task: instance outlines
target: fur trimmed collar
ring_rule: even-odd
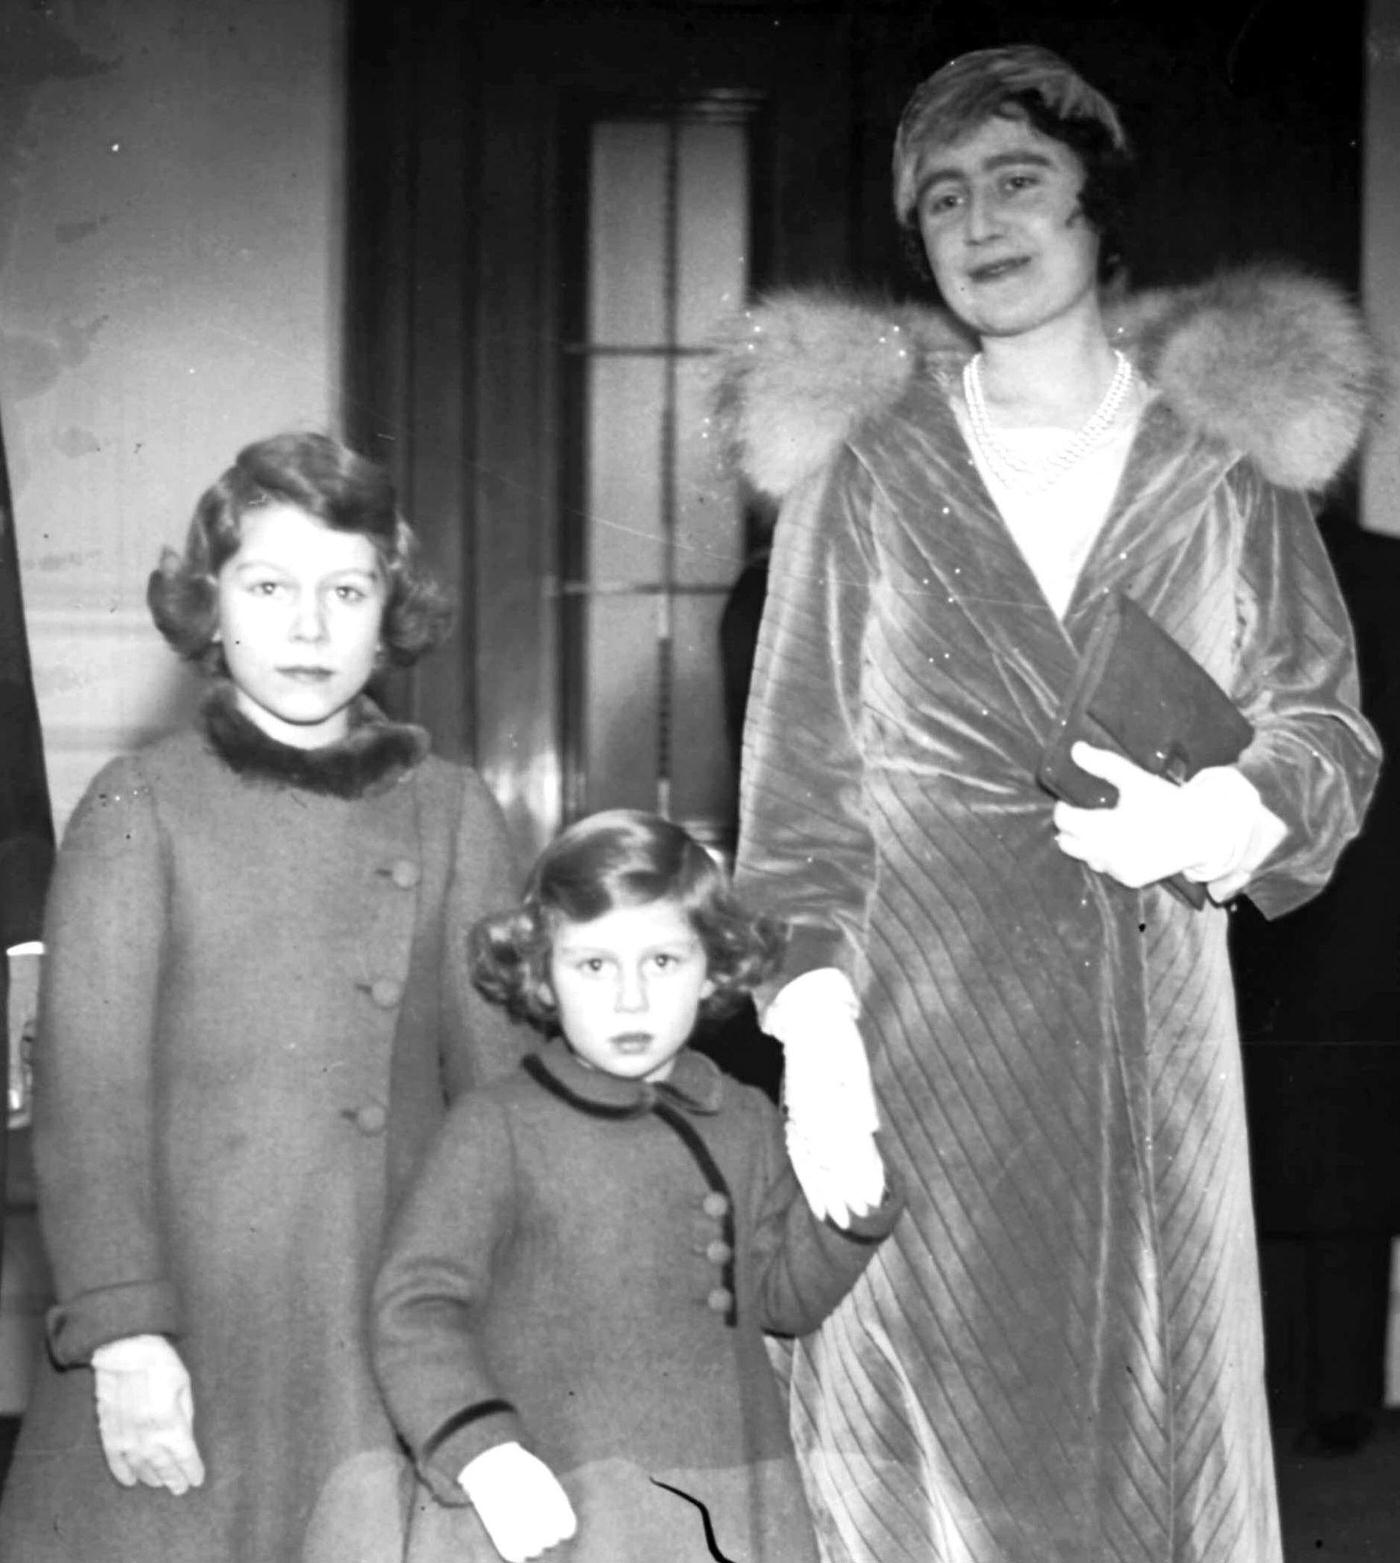
[[[1227,272],[1197,287],[1154,291],[1105,304],[1105,320],[1113,339],[1184,424],[1252,458],[1266,477],[1285,488],[1312,489],[1326,485],[1352,455],[1383,386],[1380,356],[1355,307],[1329,282],[1274,267]],[[716,420],[742,472],[760,490],[778,498],[825,461],[864,422],[892,409],[914,380],[929,375],[946,380],[959,369],[975,345],[952,316],[941,310],[866,302],[832,292],[777,292],[745,312],[721,335]]]
[[[353,799],[388,788],[402,773],[416,766],[429,751],[429,738],[419,726],[391,723],[367,697],[361,696],[352,710],[352,729],[342,741],[308,751],[281,743],[266,734],[236,706],[231,685],[222,681],[205,696],[200,713],[210,748],[239,775],[325,795]]]

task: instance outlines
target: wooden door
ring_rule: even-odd
[[[464,586],[465,634],[449,663],[427,668],[408,697],[446,745],[473,757],[506,807],[523,851],[533,850],[567,818],[611,804],[661,809],[719,842],[732,824],[734,779],[724,720],[716,620],[754,536],[754,513],[711,459],[703,425],[704,341],[712,325],[756,287],[849,276],[852,256],[853,87],[850,8],[479,4],[468,20],[438,6],[362,24],[356,43],[354,164],[369,196],[395,191],[397,235],[352,224],[352,366],[359,364],[351,430],[397,465],[410,514],[429,537],[431,555]],[[398,148],[368,105],[377,82],[396,105]]]

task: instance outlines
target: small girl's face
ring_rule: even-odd
[[[555,1002],[565,1040],[577,1058],[587,1066],[624,1079],[665,1080],[694,1029],[701,1001],[713,990],[705,950],[684,909],[676,901],[662,900],[641,905],[621,906],[587,922],[561,921],[553,936],[547,987]]]
[[[380,561],[371,541],[362,534],[335,531],[295,506],[279,504],[249,510],[242,519],[240,547],[221,568],[217,580],[218,635],[231,676],[238,708],[270,737],[296,748],[312,749],[340,740],[349,728],[349,708],[375,671],[386,592]]]

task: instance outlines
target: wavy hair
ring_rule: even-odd
[[[547,983],[554,935],[561,922],[587,922],[618,908],[671,900],[681,908],[704,947],[712,990],[700,1005],[701,1016],[723,1015],[776,970],[786,943],[786,927],[774,919],[748,910],[734,895],[721,864],[681,827],[652,814],[629,810],[611,810],[588,816],[566,829],[543,851],[532,872],[521,903],[515,910],[481,919],[471,930],[469,948],[474,981],[485,996],[544,1031],[557,1028],[556,1011]]]
[[[419,566],[417,537],[397,508],[394,487],[387,471],[324,433],[292,431],[247,445],[227,470],[205,491],[196,505],[182,551],[166,548],[148,581],[147,604],[157,628],[179,654],[212,675],[228,672],[217,636],[217,582],[220,571],[241,545],[243,517],[259,507],[291,505],[332,529],[364,535],[375,549],[387,588],[381,631],[382,654],[389,663],[404,668],[446,638],[454,611],[449,593]]]

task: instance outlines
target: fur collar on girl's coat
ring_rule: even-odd
[[[221,681],[206,694],[199,711],[210,747],[238,775],[350,800],[391,786],[399,775],[417,765],[429,751],[427,732],[415,726],[390,722],[368,697],[360,696],[353,707],[351,729],[342,741],[307,751],[279,742],[264,732],[236,706],[231,684]]]
[[[1354,451],[1385,383],[1381,357],[1358,312],[1339,289],[1326,281],[1280,268],[1259,267],[1228,272],[1196,287],[1158,290],[1104,303],[1109,335],[1185,424],[1252,458],[1268,479],[1287,488],[1318,489],[1335,477]],[[822,463],[864,422],[891,410],[915,378],[952,376],[976,346],[956,320],[943,310],[862,300],[828,291],[775,292],[743,313],[721,334],[716,420],[744,475],[760,490],[778,497]]]

